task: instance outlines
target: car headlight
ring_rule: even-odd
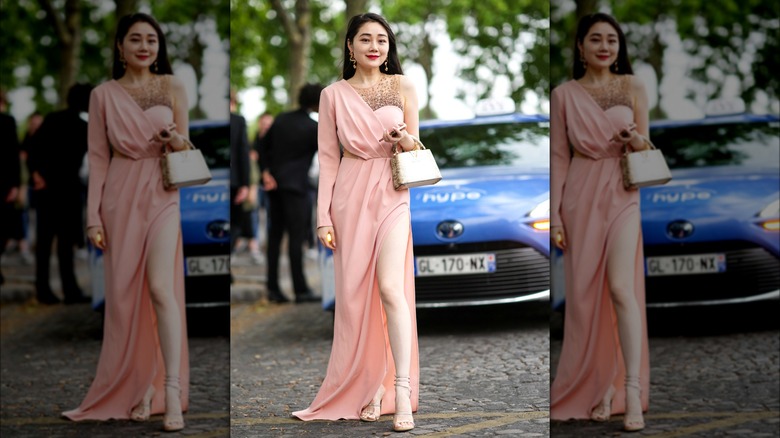
[[[780,199],[779,199],[772,202],[758,213],[758,217],[762,218],[775,217],[780,216]]]
[[[764,220],[759,223],[764,229],[771,231],[780,231],[780,219],[777,217],[780,216],[780,199],[779,199],[772,202],[759,212],[757,216],[760,218],[769,218],[771,219]]]
[[[536,230],[545,231],[549,230],[550,226],[549,214],[550,212],[550,203],[548,199],[540,203],[535,207],[528,213],[528,218],[537,219],[529,224]]]

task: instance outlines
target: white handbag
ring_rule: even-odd
[[[399,153],[395,144],[393,147],[393,156],[391,160],[391,168],[394,186],[395,190],[401,190],[426,185],[432,185],[443,179],[431,151],[427,149],[419,140],[415,138],[415,149],[411,151]]]
[[[671,173],[662,153],[649,139],[644,138],[651,148],[629,153],[626,149],[621,160],[621,165],[623,173],[623,185],[628,190],[634,190],[643,187],[665,184],[672,179]]]
[[[174,190],[180,188],[207,183],[212,177],[201,151],[195,148],[188,142],[191,148],[175,152],[170,152],[165,148],[161,162],[163,178],[163,185],[166,190]]]

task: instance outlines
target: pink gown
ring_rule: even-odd
[[[157,331],[157,324],[148,286],[146,268],[149,244],[167,221],[179,221],[179,192],[163,190],[160,165],[161,143],[149,141],[153,134],[174,121],[169,88],[169,77],[159,76],[135,98],[114,79],[93,89],[89,107],[89,176],[87,226],[104,226],[107,245],[104,255],[105,285],[105,317],[103,342],[95,378],[79,408],[62,413],[74,421],[88,420],[129,419],[131,411],[142,399],[148,387],[153,383],[156,389],[152,404],[152,414],[163,413],[165,408],[165,369]],[[179,226],[174,275],[174,291],[181,313],[183,343],[180,376],[182,410],[188,409],[189,374],[188,351],[184,299],[184,279],[181,230]]]
[[[377,258],[387,233],[400,220],[409,221],[409,191],[394,191],[390,166],[391,144],[381,141],[383,133],[393,125],[403,121],[398,76],[387,76],[373,93],[379,98],[370,106],[350,84],[343,80],[326,87],[320,96],[318,135],[320,171],[318,201],[318,226],[333,226],[337,241],[334,255],[336,302],[333,344],[325,379],[310,407],[292,414],[303,420],[323,419],[327,420],[358,419],[362,408],[370,402],[382,382],[386,389],[382,402],[382,414],[393,413],[395,396],[394,385],[395,368],[387,334],[387,323],[380,299],[376,275]],[[411,365],[412,409],[417,411],[419,388],[419,368],[415,310],[415,295],[411,230],[404,263],[397,270],[404,277],[405,293],[411,315],[413,339]],[[340,157],[340,144],[351,157]]]
[[[552,226],[563,225],[568,245],[564,255],[566,311],[564,325],[564,335],[560,359],[551,389],[551,418],[556,420],[589,419],[592,411],[601,401],[612,383],[616,389],[612,404],[612,413],[623,413],[625,409],[625,368],[618,336],[617,321],[608,287],[606,255],[612,236],[629,221],[639,221],[639,192],[623,189],[620,162],[622,144],[610,141],[615,132],[633,121],[633,112],[627,87],[629,76],[619,79],[618,87],[605,91],[603,108],[577,80],[566,82],[553,90],[551,98],[551,208]],[[634,288],[642,319],[642,351],[640,371],[642,409],[647,410],[649,397],[649,359],[645,312],[644,264],[641,229],[634,258],[635,270]]]

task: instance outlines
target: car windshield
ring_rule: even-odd
[[[495,165],[519,165],[549,168],[549,123],[530,122],[518,123],[481,124],[437,127],[421,129],[420,138],[423,144],[431,150],[440,168],[448,168]]]
[[[190,127],[190,140],[203,154],[209,168],[213,169],[230,167],[230,135],[228,122],[221,124],[213,124],[193,126]]]
[[[651,136],[654,144],[663,151],[666,160],[671,168],[682,168],[724,166],[741,166],[780,167],[780,142],[778,138],[778,123],[760,122],[762,123],[738,123],[660,128],[651,129]]]

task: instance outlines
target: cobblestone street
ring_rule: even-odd
[[[61,411],[76,408],[85,395],[94,375],[101,346],[102,326],[101,314],[87,304],[45,306],[34,301],[33,266],[20,264],[16,258],[3,256],[3,272],[8,282],[2,288],[0,362],[0,404],[2,408],[0,419],[0,434],[3,438],[20,437],[133,437],[162,435],[162,415],[153,416],[150,421],[141,423],[126,421],[92,422],[71,422],[60,417]],[[216,315],[201,314],[188,319],[191,377],[189,412],[185,414],[186,429],[172,436],[213,437],[229,437],[229,340],[212,325]],[[78,261],[77,272],[82,287],[88,292],[89,280],[84,262]],[[52,274],[53,288],[58,293],[58,275]]]
[[[754,306],[705,309],[651,309],[648,316],[651,377],[650,386],[650,411],[645,415],[646,429],[638,433],[622,432],[622,414],[605,423],[587,421],[551,422],[551,437],[645,436],[662,438],[683,437],[780,437],[780,333],[777,329],[778,302]],[[551,347],[553,377],[561,350],[560,315],[556,313],[553,317]]]
[[[417,426],[412,433],[417,436],[548,436],[549,351],[546,307],[538,303],[524,306],[418,312],[421,373],[419,411],[415,417]],[[232,328],[231,425],[233,437],[264,436],[358,437],[381,436],[391,432],[391,415],[383,416],[378,424],[357,421],[330,421],[302,422],[290,417],[291,412],[305,408],[314,397],[325,372],[332,339],[332,316],[316,304],[294,305],[262,305],[240,304],[233,306]]]

